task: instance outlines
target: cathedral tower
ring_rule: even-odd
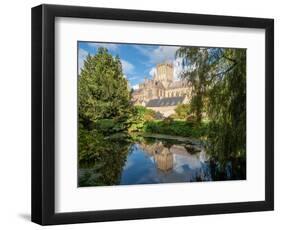
[[[155,82],[156,81],[161,81],[165,88],[166,87],[172,82],[173,82],[173,65],[168,63],[161,63],[163,64],[158,64],[156,67],[156,73],[154,77]]]

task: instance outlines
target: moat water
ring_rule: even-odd
[[[203,146],[198,142],[190,141],[185,138],[166,138],[160,137],[144,137],[130,144],[127,143],[121,154],[113,159],[111,155],[107,158],[102,159],[102,162],[97,162],[79,168],[79,186],[117,185],[150,184],[209,181],[234,180],[242,180],[246,179],[246,164],[245,159],[239,158],[228,158],[218,159],[207,154]],[[112,149],[112,153],[116,150]]]

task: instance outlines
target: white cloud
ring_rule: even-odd
[[[146,56],[149,56],[150,54],[151,49],[152,51],[152,47],[148,47],[144,45],[134,45],[133,47],[139,51],[141,53]]]
[[[179,47],[171,46],[159,46],[158,48],[153,50],[151,58],[154,63],[159,63],[167,61],[173,61],[175,59],[175,55],[176,51]]]
[[[147,46],[136,45],[135,48],[144,55],[148,57],[149,59],[148,61],[152,64],[156,64],[164,62],[171,62],[175,59],[175,55],[176,51],[179,47],[175,46],[157,46],[155,47],[151,46],[147,47]]]
[[[183,58],[176,57],[176,51],[181,47],[175,46],[155,46],[157,47],[150,46],[146,46],[136,45],[135,48],[144,55],[148,57],[148,62],[153,65],[155,66],[155,65],[160,63],[167,62],[173,64],[174,70],[174,80],[180,80],[181,74],[185,71],[187,70],[187,66],[183,66],[182,64]],[[156,72],[156,68],[154,67],[150,69],[149,74],[151,76],[153,76]]]
[[[173,61],[174,73],[174,79],[176,80],[180,80],[180,77],[182,73],[185,69],[182,65],[182,58],[177,58]]]
[[[139,85],[137,84],[133,85],[129,82],[128,81],[129,87],[130,89],[134,89],[135,90],[139,88]]]
[[[135,85],[132,86],[132,87],[134,90],[139,89],[139,85],[137,84]]]
[[[134,65],[129,62],[125,60],[121,59],[122,68],[124,73],[127,74],[132,74],[134,71],[134,67],[135,69]]]
[[[149,75],[153,77],[156,73],[156,68],[154,67],[150,69],[152,70],[149,71]]]
[[[108,43],[86,43],[91,47],[95,48],[104,47],[108,49],[108,50],[115,51],[118,49],[118,44]]]
[[[87,51],[81,48],[79,48],[78,53],[78,69],[80,74],[81,68],[83,68],[85,58],[87,57],[88,53]]]
[[[133,80],[142,79],[142,77],[133,75],[134,76],[130,76],[129,75],[128,80],[133,81]]]

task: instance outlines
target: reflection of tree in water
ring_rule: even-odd
[[[209,162],[210,172],[211,172],[212,180],[216,181],[231,180],[245,180],[246,178],[246,159],[243,157],[231,157],[223,159],[219,159],[216,157],[212,157]]]
[[[120,180],[121,173],[126,160],[127,154],[130,148],[131,144],[125,141],[115,140],[116,141],[108,140],[99,140],[98,146],[93,146],[93,148],[98,148],[98,152],[97,156],[91,157],[86,158],[88,159],[79,159],[79,186],[86,186],[109,185],[114,185],[119,184]]]

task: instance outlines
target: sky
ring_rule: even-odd
[[[122,65],[123,72],[129,83],[130,87],[136,89],[139,83],[143,82],[145,77],[151,79],[155,71],[156,64],[164,62],[174,63],[174,76],[175,80],[179,78],[179,75],[182,70],[180,58],[175,58],[175,52],[180,47],[174,46],[145,45],[141,44],[131,44],[109,43],[83,42],[78,42],[78,59],[79,71],[83,66],[84,60],[88,54],[95,55],[99,47],[103,47],[107,48],[109,52],[114,56],[119,55]]]

